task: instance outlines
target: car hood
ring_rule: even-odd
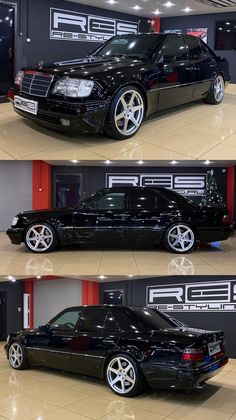
[[[92,78],[97,74],[109,71],[121,70],[135,66],[138,66],[148,59],[125,57],[108,57],[90,56],[88,57],[79,59],[63,61],[47,64],[40,66],[34,66],[33,69],[41,72],[45,72],[55,75],[53,76],[61,77],[65,76],[70,77],[78,77],[87,79]],[[25,68],[26,70],[30,68]]]
[[[32,210],[20,212],[17,216],[23,216],[21,217],[27,216],[39,214],[41,215],[45,214],[53,216],[55,213],[55,215],[69,213],[73,212],[74,208],[72,207],[65,207],[67,208],[62,208],[46,209]]]

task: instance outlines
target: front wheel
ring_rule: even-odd
[[[192,250],[195,244],[196,240],[194,232],[188,225],[187,225],[179,223],[172,225],[166,230],[166,231],[164,235],[163,242],[165,247],[172,252],[176,253],[180,253],[182,254],[188,252]]]
[[[56,234],[53,228],[49,225],[45,223],[37,223],[28,227],[28,228],[25,234],[25,238],[24,241],[26,246],[29,250],[34,252],[37,253],[45,253],[51,251],[56,247],[57,243],[57,239]]]
[[[112,391],[118,395],[126,397],[132,397],[138,394],[142,390],[143,384],[142,378],[142,374],[138,366],[135,361],[128,356],[122,354],[118,354],[113,356],[107,365],[106,370],[106,380],[108,384]]]
[[[9,354],[9,362],[12,368],[16,369],[17,370],[22,370],[27,368],[28,367],[28,363],[27,363],[25,351],[25,350],[21,343],[15,342],[10,345],[8,356]]]
[[[218,74],[214,79],[212,82],[209,92],[208,92],[206,97],[204,98],[204,102],[215,105],[219,104],[223,101],[225,93],[225,83],[223,78],[222,75]]]
[[[128,86],[119,91],[115,96],[112,101],[108,114],[104,129],[106,135],[118,140],[127,139],[131,137],[136,134],[140,127],[144,118],[145,106],[143,97],[140,91],[136,87]]]

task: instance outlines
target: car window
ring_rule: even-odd
[[[56,329],[62,331],[73,330],[76,326],[79,320],[82,313],[82,309],[71,309],[73,310],[69,310],[62,313],[57,317],[50,321],[50,325],[53,327],[54,325]]]
[[[156,207],[156,195],[154,191],[144,190],[140,190],[138,189],[133,191],[131,195],[130,200],[129,206],[131,210],[154,210]]]
[[[139,333],[141,330],[137,323],[130,317],[128,312],[125,308],[121,309],[120,309],[116,307],[116,308],[113,309],[114,316],[118,325],[120,329],[121,330],[128,333]]]
[[[86,332],[116,332],[117,330],[117,326],[113,316],[110,313],[107,309],[103,308],[87,308],[86,310],[85,308],[79,324],[79,331]]]
[[[160,312],[154,309],[150,308],[132,307],[134,308],[130,308],[130,315],[131,319],[133,317],[137,323],[141,326],[143,330],[148,331],[163,329],[174,328],[172,327],[176,325],[170,319]]]
[[[168,37],[164,45],[162,55],[162,61],[165,63],[172,63],[178,61],[186,61],[188,58],[186,45],[183,39],[184,38],[179,36],[177,37]]]
[[[166,189],[161,192],[161,193],[168,201],[171,204],[183,205],[185,206],[188,204],[193,204],[193,202],[189,199],[179,194],[174,191],[167,189]]]
[[[185,38],[188,50],[188,54],[189,60],[196,60],[201,58],[203,53],[200,41],[197,37],[187,37]]]
[[[124,192],[110,192],[112,193],[107,193],[101,196],[96,196],[92,199],[88,201],[89,207],[93,209],[108,210],[121,210],[124,208],[125,194]]]

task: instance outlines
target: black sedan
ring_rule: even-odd
[[[86,58],[36,66],[31,68],[26,68],[17,73],[14,85],[7,95],[14,104],[14,108],[16,112],[41,124],[56,129],[62,129],[72,132],[81,131],[87,133],[105,132],[109,136],[116,139],[126,139],[134,135],[140,127],[144,118],[157,111],[196,100],[201,99],[210,104],[219,104],[223,100],[225,87],[230,79],[227,60],[218,56],[201,40],[193,36],[186,35],[152,33],[148,34],[138,34],[120,35],[112,38]]]
[[[191,390],[200,385],[219,372],[222,367],[228,362],[224,348],[224,333],[220,331],[209,331],[190,328],[176,320],[167,316],[155,309],[138,307],[107,306],[92,306],[88,307],[74,307],[66,309],[54,318],[47,324],[34,330],[25,330],[9,336],[5,349],[11,366],[18,370],[33,366],[42,366],[70,371],[100,378],[105,378],[112,391],[119,395],[130,397],[140,393],[146,384],[152,388],[171,388]]]
[[[21,212],[13,219],[11,227],[6,231],[13,244],[25,243],[29,250],[38,253],[52,251],[57,245],[76,244],[85,244],[117,246],[132,245],[150,246],[162,244],[169,250],[176,253],[184,253],[190,251],[194,246],[197,240],[204,242],[209,242],[226,240],[232,232],[228,210],[223,207],[212,206],[203,207],[170,190],[163,188],[139,187],[115,187],[111,188],[104,188],[80,203],[77,207]]]

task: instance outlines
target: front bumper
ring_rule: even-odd
[[[9,237],[12,244],[19,245],[23,242],[24,234],[24,229],[22,228],[12,228],[12,227],[8,229],[6,233],[8,237]]]
[[[95,133],[102,132],[110,102],[105,100],[98,100],[94,101],[77,103],[73,101],[68,102],[57,99],[44,98],[36,97],[18,92],[13,89],[8,92],[8,97],[13,104],[14,102],[14,96],[17,95],[23,98],[36,101],[38,102],[38,111],[37,115],[34,115],[14,107],[15,112],[22,116],[31,120],[39,124],[52,129],[65,131],[71,133],[78,133],[78,132],[91,134]],[[68,125],[63,125],[61,121],[66,120]]]
[[[231,236],[233,235],[234,231],[234,230],[232,226],[224,226],[226,227],[202,228],[198,228],[199,237],[198,239],[203,242],[216,242],[226,240]]]

